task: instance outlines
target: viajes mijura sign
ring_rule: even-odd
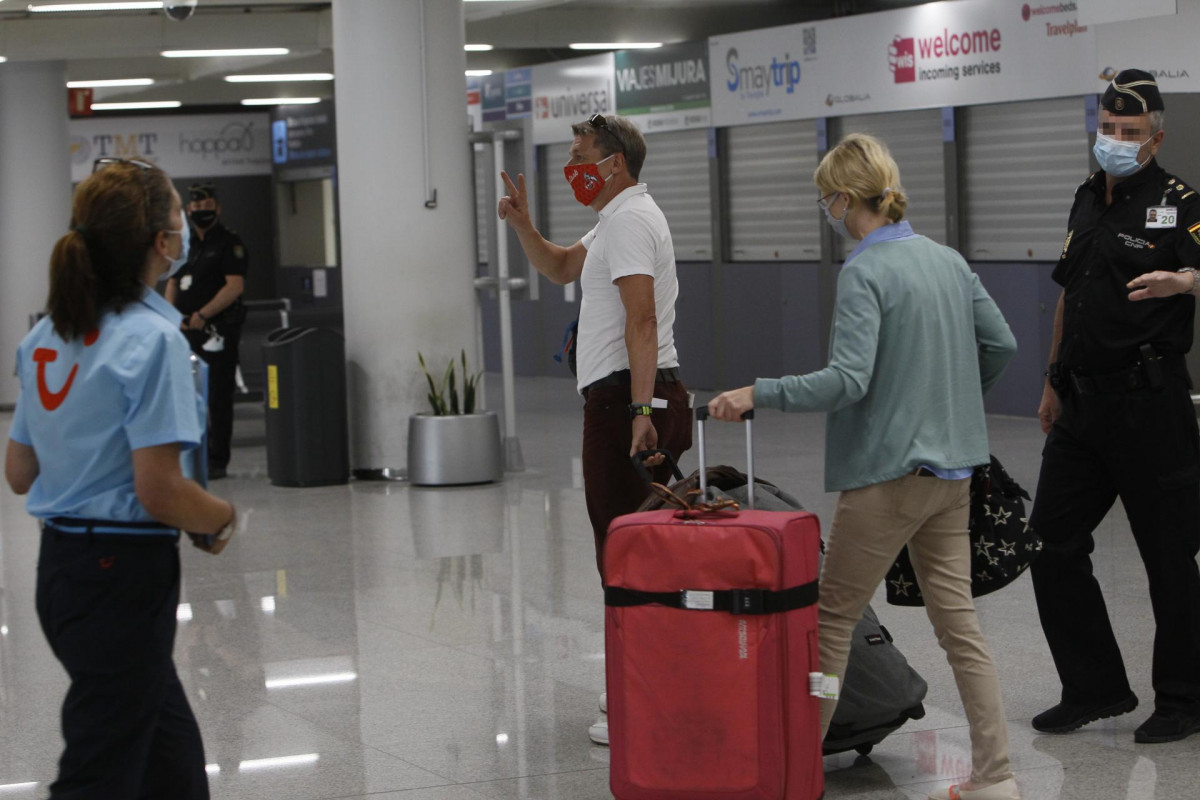
[[[94,160],[102,157],[137,158],[159,165],[173,178],[193,178],[240,175],[266,175],[272,172],[272,133],[267,113],[238,114],[96,118],[71,120],[69,124],[70,157],[73,182],[81,181],[91,173]]]
[[[615,54],[616,111],[620,114],[629,117],[645,132],[708,126],[711,122],[709,88],[708,49],[706,42],[690,42],[658,49],[621,51]]]

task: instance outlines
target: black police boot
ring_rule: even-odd
[[[1098,720],[1118,716],[1132,711],[1138,706],[1138,698],[1131,692],[1126,698],[1114,703],[1104,702],[1080,705],[1061,703],[1033,718],[1031,726],[1042,733],[1066,733]]]
[[[1138,743],[1163,743],[1181,740],[1190,736],[1200,731],[1200,717],[1188,714],[1181,711],[1156,711],[1144,723],[1135,730],[1134,741]]]

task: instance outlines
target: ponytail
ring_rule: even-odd
[[[98,283],[87,242],[82,231],[77,228],[73,228],[56,243],[50,259],[50,288],[48,306],[55,332],[66,341],[85,335],[98,327],[99,317],[97,302],[99,291]]]
[[[887,187],[877,200],[877,208],[879,212],[887,216],[892,223],[900,222],[904,217],[908,200],[903,188],[895,188]]]

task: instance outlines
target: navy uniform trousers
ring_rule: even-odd
[[[172,657],[180,588],[179,552],[174,537],[164,536],[62,533],[48,526],[43,530],[37,582],[37,609],[41,625],[53,651],[72,680],[62,710],[62,731],[65,742],[57,779],[50,787],[50,800],[209,800],[202,737],[177,675]]]
[[[203,345],[209,338],[207,332],[188,330],[186,336],[194,353],[209,365],[208,399],[209,407],[208,460],[210,464],[224,468],[230,462],[234,411],[234,401],[237,388],[236,375],[239,362],[239,351],[241,326],[222,326],[219,330],[225,338],[224,349],[218,352],[203,351]]]
[[[1138,551],[1146,570],[1155,624],[1152,677],[1156,709],[1200,714],[1200,572],[1195,561],[1200,543],[1200,439],[1186,375],[1177,369],[1167,374],[1163,388],[1080,396],[1069,389],[1062,401],[1062,413],[1046,439],[1031,523],[1044,540],[1044,550],[1031,568],[1041,622],[1063,686],[1062,703],[1118,702],[1129,694],[1130,686],[1099,584],[1092,572],[1093,533],[1119,496],[1124,506]]]

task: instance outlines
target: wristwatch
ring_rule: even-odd
[[[652,406],[648,404],[640,404],[634,403],[629,406],[630,415],[631,419],[635,419],[639,416],[644,416],[649,417],[652,413]]]
[[[1178,273],[1182,273],[1187,272],[1192,274],[1192,285],[1189,293],[1195,295],[1200,287],[1200,271],[1193,267],[1184,267],[1177,270]]]

